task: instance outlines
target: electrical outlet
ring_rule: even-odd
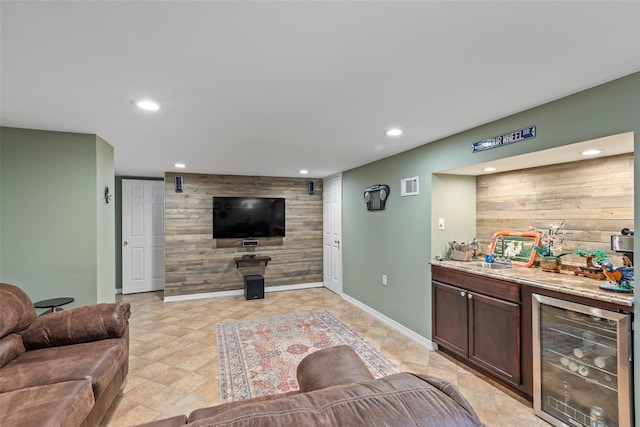
[[[386,275],[382,275],[382,285],[386,286],[387,284],[387,277]]]
[[[445,228],[445,219],[444,217],[440,217],[438,223],[438,229],[440,230],[444,230]]]

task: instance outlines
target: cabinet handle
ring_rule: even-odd
[[[464,297],[466,293],[463,291],[461,291],[460,294],[463,298]]]
[[[470,299],[472,299],[472,294],[470,293],[466,296]]]

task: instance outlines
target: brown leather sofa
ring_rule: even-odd
[[[484,426],[463,396],[449,383],[438,378],[407,373],[394,374],[378,379],[373,378],[364,364],[352,348],[344,345],[316,351],[302,360],[297,369],[297,377],[300,390],[288,393],[264,396],[195,410],[189,416],[181,415],[144,424],[138,427],[215,426],[219,427],[296,426],[413,426],[458,427]]]
[[[129,348],[128,321],[130,314],[130,303],[106,304],[96,304],[69,309],[37,317],[32,301],[22,290],[15,286],[1,283],[0,290],[0,423],[3,427],[22,426],[97,426],[106,413],[125,381],[128,371]]]

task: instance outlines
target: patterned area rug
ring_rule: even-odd
[[[349,345],[357,352],[376,379],[401,370],[385,356],[342,322],[326,311],[315,311],[291,314],[272,317],[217,324],[217,330],[220,394],[221,403],[235,401],[269,394],[280,393],[297,390],[296,369],[299,362],[307,355],[321,349],[343,344]]]

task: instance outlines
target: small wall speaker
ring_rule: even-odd
[[[308,184],[308,191],[309,195],[314,195],[314,183],[313,181],[309,181]]]
[[[181,176],[176,176],[175,179],[175,192],[179,192],[177,193],[183,192],[183,177]]]

